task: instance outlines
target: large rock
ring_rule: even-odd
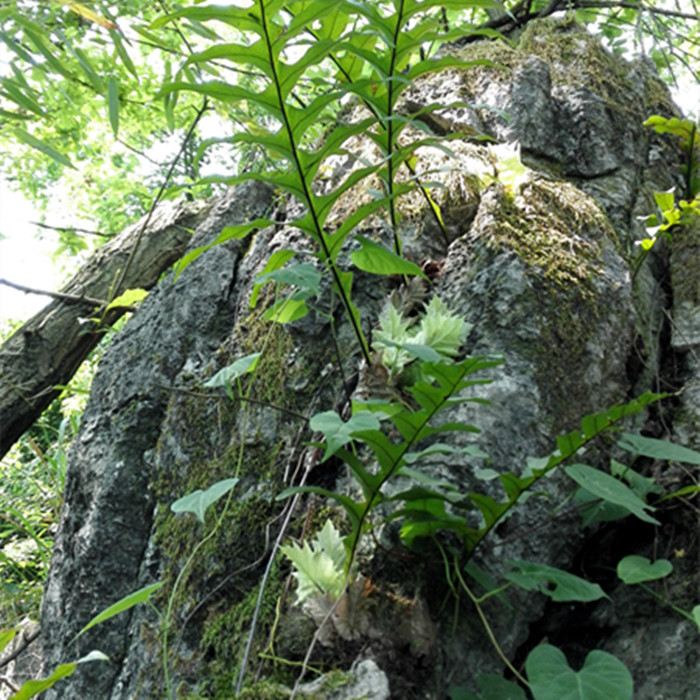
[[[112,662],[87,664],[45,697],[66,700],[164,697],[163,625],[151,608],[142,606],[116,617],[73,642],[73,635],[93,616],[128,593],[161,579],[166,582],[154,602],[161,612],[170,609],[167,662],[171,687],[178,697],[232,698],[254,617],[257,623],[245,683],[260,682],[246,697],[284,697],[279,685],[258,679],[273,676],[284,682],[302,659],[314,634],[314,623],[295,606],[285,584],[288,569],[279,557],[267,566],[287,512],[274,496],[300,476],[328,489],[346,485],[344,468],[319,461],[303,443],[310,438],[304,417],[345,405],[360,364],[337,302],[287,326],[271,325],[260,318],[273,293],[264,291],[254,311],[249,302],[255,278],[273,251],[308,247],[301,232],[283,223],[293,208],[275,203],[269,187],[250,184],[227,193],[196,232],[193,247],[211,241],[225,225],[257,217],[274,205],[281,225],[209,250],[176,279],[164,279],[112,343],[97,374],[81,429],[71,450],[63,511],[42,612],[45,671],[98,647]],[[401,107],[407,115],[439,100],[456,105],[429,114],[430,125],[443,131],[477,129],[505,142],[519,141],[528,170],[518,187],[479,186],[470,171],[495,167],[486,145],[468,140],[452,142],[453,156],[427,149],[417,154],[424,170],[448,164],[444,190],[435,190],[449,234],[443,239],[423,199],[411,200],[403,224],[407,250],[418,262],[431,257],[438,263],[435,291],[473,325],[464,349],[471,354],[502,354],[506,363],[490,372],[491,383],[478,389],[490,405],[460,404],[445,418],[479,426],[478,446],[489,454],[494,470],[520,472],[529,457],[550,453],[556,433],[574,428],[582,415],[629,399],[634,392],[649,389],[672,351],[668,333],[657,333],[666,297],[656,291],[666,263],[662,257],[632,280],[635,239],[643,236],[635,217],[649,211],[653,191],[673,187],[679,167],[671,144],[640,126],[647,114],[673,110],[662,84],[641,64],[630,65],[607,55],[595,40],[573,24],[547,21],[528,27],[518,52],[495,44],[472,47],[477,56],[489,56],[502,67],[445,72],[413,88]],[[366,583],[361,625],[334,620],[337,633],[318,645],[311,662],[362,671],[344,685],[362,689],[370,669],[377,697],[401,697],[444,697],[451,686],[474,686],[479,673],[502,670],[502,663],[467,601],[455,607],[438,552],[427,549],[423,556],[400,549],[391,525],[377,532],[380,547],[364,545],[359,559]],[[575,511],[552,511],[572,489],[562,478],[552,478],[546,488],[554,498],[533,498],[494,533],[477,555],[482,568],[498,577],[509,559],[528,559],[581,572],[589,544]],[[485,607],[504,653],[517,660],[539,641],[542,620],[551,614],[543,596],[512,594],[513,611],[492,600]],[[210,513],[206,530],[192,517],[176,517],[168,508],[178,497],[233,475],[241,480],[218,527]],[[217,369],[255,350],[263,352],[248,404],[201,386]],[[354,298],[367,324],[374,324],[392,283],[356,273]],[[474,477],[475,460],[430,459],[421,468],[466,492],[480,486]],[[315,529],[337,510],[317,498],[292,514],[291,534]],[[637,631],[623,624],[610,637],[610,648],[622,650]],[[687,654],[682,622],[667,653]],[[363,234],[384,237],[385,224],[378,218],[364,224]],[[657,657],[658,686],[678,668]],[[589,617],[596,631],[616,625],[602,611]],[[643,652],[624,659],[637,675],[650,657]],[[350,160],[336,163],[340,178],[356,165]],[[466,445],[474,436],[460,432],[451,438]],[[667,615],[659,617],[659,634],[668,633]],[[653,535],[646,530],[639,535],[641,551]],[[590,452],[586,458],[602,465],[603,454]],[[345,216],[358,201],[339,204]],[[357,151],[372,147],[358,138]]]

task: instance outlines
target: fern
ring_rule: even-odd
[[[378,274],[420,275],[418,267],[400,259],[401,249],[395,203],[397,198],[417,186],[413,179],[397,185],[396,169],[418,146],[439,143],[441,138],[435,135],[398,142],[399,137],[412,120],[395,113],[400,95],[421,75],[455,66],[468,67],[485,61],[466,62],[450,55],[435,60],[419,58],[421,46],[465,34],[463,30],[444,31],[429,14],[446,3],[430,0],[398,0],[384,8],[365,0],[342,0],[310,1],[258,0],[249,8],[207,6],[186,8],[155,21],[155,28],[182,17],[199,23],[216,21],[255,40],[215,44],[188,59],[177,78],[162,88],[162,97],[184,90],[198,92],[211,99],[230,104],[248,102],[264,112],[275,128],[235,134],[229,141],[233,145],[259,146],[268,152],[278,167],[264,172],[250,172],[231,177],[212,178],[230,185],[253,179],[264,181],[294,197],[303,205],[304,213],[292,222],[315,242],[315,255],[333,279],[333,289],[341,299],[365,360],[370,361],[368,344],[362,332],[359,312],[351,300],[353,273],[339,269],[338,256],[347,238],[365,218],[386,207],[394,239],[393,254],[379,245],[361,241],[365,254],[352,256],[356,268]],[[325,161],[343,152],[347,139],[365,133],[377,144],[380,156],[377,162],[358,169],[329,193],[315,193],[312,183]],[[370,175],[379,177],[385,192],[350,215],[333,233],[324,227],[335,201]],[[264,80],[261,91],[216,80],[201,82],[183,80],[192,64],[216,74],[218,60],[254,67]],[[361,99],[372,115],[355,124],[338,124],[318,146],[310,136],[331,108],[350,96]],[[296,93],[306,75],[328,60],[339,69],[339,81],[327,92],[313,95],[300,107]],[[179,271],[212,245],[247,235],[274,222],[265,218],[225,229],[211,245],[192,252],[180,263]],[[449,3],[451,9],[495,6],[491,0],[467,0]]]

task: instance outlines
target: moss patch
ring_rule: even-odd
[[[520,194],[514,198],[504,194],[500,198],[493,225],[489,227],[488,246],[497,249],[505,248],[513,251],[545,280],[559,288],[575,288],[583,296],[591,296],[590,282],[593,276],[602,272],[599,262],[602,238],[616,240],[614,231],[594,201],[570,183],[537,179],[523,186]]]
[[[526,303],[533,318],[537,320],[539,330],[532,343],[522,343],[521,352],[535,365],[535,377],[549,415],[556,417],[555,430],[565,429],[580,417],[581,412],[595,407],[587,405],[593,398],[584,378],[590,340],[595,336],[600,322],[598,305],[602,294],[598,280],[603,274],[602,255],[605,246],[617,248],[614,230],[593,200],[571,184],[537,178],[524,185],[515,197],[499,190],[491,190],[488,203],[480,211],[474,227],[484,245],[495,253],[506,250],[515,253],[524,264],[531,297]]]
[[[280,412],[275,406],[304,413],[320,382],[319,364],[327,360],[297,348],[286,328],[262,320],[260,308],[242,322],[232,336],[228,351],[221,352],[221,367],[229,364],[240,356],[257,351],[263,351],[256,373],[244,381],[253,381],[252,395],[259,403],[233,401],[221,392],[208,394],[200,387],[173,397],[158,449],[159,469],[153,488],[159,505],[156,518],[156,539],[161,551],[165,584],[158,606],[164,611],[176,579],[193,552],[197,551],[177,589],[169,638],[171,675],[180,682],[178,696],[230,698],[251,624],[260,580],[281,507],[274,496],[286,486],[284,480],[305,423],[299,419]],[[188,513],[176,517],[168,507],[177,498],[234,475],[241,480],[233,490],[208,509],[204,526]],[[275,620],[277,600],[281,595],[285,574],[274,569],[263,596],[248,673],[252,673]],[[153,631],[153,645],[160,645],[159,633]],[[293,382],[296,390],[288,393],[287,386]]]

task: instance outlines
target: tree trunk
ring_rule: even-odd
[[[12,335],[0,348],[0,459],[4,456],[17,439],[24,433],[59,394],[103,336],[104,329],[118,320],[128,310],[122,306],[105,312],[98,327],[88,319],[101,314],[95,307],[95,300],[108,300],[131,288],[151,289],[164,271],[181,257],[190,238],[190,232],[201,219],[204,206],[201,202],[168,204],[159,207],[149,221],[144,219],[129,227],[98,250],[62,290],[60,298],[56,298]],[[119,280],[135,245],[136,251],[118,290],[112,287]]]

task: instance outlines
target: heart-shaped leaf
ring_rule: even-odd
[[[252,372],[256,366],[261,353],[257,352],[240,358],[230,365],[221,369],[207,381],[202,386],[213,388],[231,385],[234,380],[248,372]]]
[[[627,584],[632,584],[662,578],[670,574],[673,568],[671,562],[665,559],[660,559],[652,563],[648,558],[635,555],[631,555],[624,558],[618,563],[617,570],[618,577]]]
[[[510,571],[504,577],[527,590],[537,590],[547,595],[554,601],[574,601],[587,602],[600,599],[606,595],[599,585],[591,583],[572,574],[550,566],[523,561],[510,561],[510,565],[519,568],[519,572]]]
[[[618,442],[619,446],[635,454],[670,461],[682,462],[696,465],[700,465],[700,453],[680,445],[675,444],[665,440],[661,440],[628,433],[623,433],[623,439]]]
[[[692,609],[691,614],[692,618],[698,627],[699,632],[700,630],[700,605],[697,605]]]
[[[537,647],[527,656],[526,667],[531,691],[535,700],[631,700],[633,693],[633,681],[630,673],[623,663],[611,654],[598,650],[589,653],[581,670],[575,673],[569,666],[565,656],[558,648],[544,644]]]
[[[233,488],[238,482],[239,478],[229,478],[217,482],[211,486],[205,491],[199,489],[175,501],[171,506],[171,510],[176,513],[185,512],[192,512],[203,524],[206,509]]]
[[[330,457],[341,447],[351,440],[354,432],[378,430],[380,426],[379,419],[374,415],[367,412],[360,412],[354,415],[345,423],[335,411],[327,411],[313,416],[310,421],[311,430],[322,432],[326,439],[326,450],[323,457],[323,461]]]
[[[565,468],[565,472],[582,487],[604,500],[627,508],[630,512],[643,521],[659,525],[659,522],[645,511],[654,509],[636,495],[632,490],[619,480],[599,470],[583,464],[575,464]]]
[[[418,265],[402,258],[395,253],[359,234],[355,239],[361,244],[361,249],[351,254],[351,260],[358,269],[375,274],[389,275],[394,274],[417,275],[428,279]]]

